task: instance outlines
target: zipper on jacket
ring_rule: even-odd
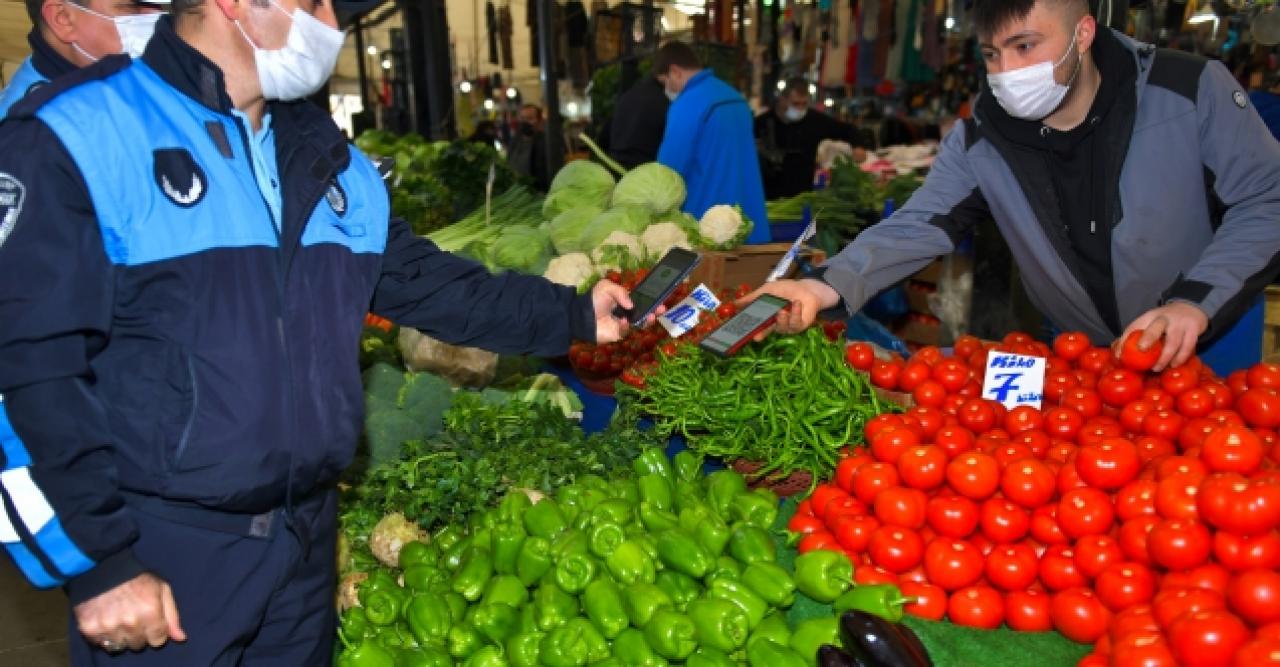
[[[199,408],[199,394],[193,358],[190,354],[184,352],[189,380],[191,384],[191,408],[173,458],[171,471],[176,471],[179,467],[184,454],[189,442]]]

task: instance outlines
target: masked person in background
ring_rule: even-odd
[[[1011,250],[1030,298],[1058,329],[1084,331],[1096,345],[1108,344],[1131,330],[1144,329],[1143,346],[1165,340],[1157,371],[1184,361],[1228,332],[1280,269],[1280,147],[1222,63],[1137,42],[1097,24],[1084,0],[978,0],[972,14],[987,74],[972,118],[956,126],[946,137],[924,185],[893,216],[858,235],[855,241],[826,263],[820,278],[774,283],[763,290],[797,302],[780,320],[778,329],[793,332],[810,324],[819,310],[838,306],[855,313],[871,296],[916,272],[937,256],[949,253],[977,222],[993,217]]]
[[[335,619],[336,478],[351,461],[362,424],[362,390],[356,352],[363,319],[369,310],[448,342],[516,354],[564,355],[572,339],[616,341],[627,328],[611,311],[632,305],[623,288],[603,280],[584,296],[538,277],[490,274],[480,264],[445,253],[390,214],[387,190],[374,163],[350,146],[326,111],[303,101],[329,78],[344,40],[330,4],[321,0],[176,0],[140,59],[112,56],[41,88],[16,105],[0,128],[0,457],[0,543],[34,586],[63,586],[71,605],[70,648],[72,665],[322,665],[331,662]]]
[[[809,82],[798,77],[788,80],[774,109],[756,117],[754,124],[755,137],[760,151],[762,173],[766,198],[770,200],[793,196],[812,189],[818,146],[825,140],[842,141],[858,149],[858,132],[855,128],[813,108]],[[861,163],[865,158],[865,151],[854,150],[854,162]]]
[[[544,132],[544,120],[541,107],[527,103],[520,110],[518,114],[519,123],[517,129],[517,134],[512,140],[507,161],[515,172],[530,178],[536,188],[544,192],[548,189],[554,174],[548,171],[546,139]],[[564,152],[562,139],[557,137],[554,142],[562,157]]]
[[[169,4],[169,0],[148,0],[144,3],[133,0],[25,0],[27,12],[33,26],[27,38],[32,51],[0,94],[0,118],[19,100],[29,92],[55,78],[97,61],[106,55],[126,53],[132,57],[140,56],[152,34],[160,14]]]

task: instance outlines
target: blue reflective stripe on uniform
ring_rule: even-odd
[[[71,540],[59,519],[56,516],[34,534],[35,541],[47,558],[59,571],[65,578],[71,578],[83,573],[94,567],[95,563],[82,552]]]
[[[0,452],[4,457],[4,465],[0,470],[8,470],[31,465],[31,459],[25,447],[14,430],[8,418],[4,403],[0,399]]]
[[[0,118],[8,113],[9,108],[22,99],[28,92],[33,85],[46,82],[49,80],[37,71],[29,56],[10,79],[6,88],[0,92]]]
[[[62,584],[62,581],[51,576],[36,557],[25,544],[18,542],[8,543],[7,541],[4,545],[10,556],[23,574],[33,586],[40,588],[51,588]]]

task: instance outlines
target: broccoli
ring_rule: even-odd
[[[399,459],[404,442],[424,439],[427,435],[427,428],[424,422],[410,413],[394,407],[380,406],[372,410],[366,415],[364,437],[369,450],[370,468]]]
[[[442,416],[452,403],[454,390],[447,380],[433,374],[424,372],[410,375],[407,383],[400,388],[397,405],[406,413],[422,424],[425,436],[431,436],[439,433],[443,425]]]

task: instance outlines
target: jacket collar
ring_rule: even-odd
[[[154,34],[141,59],[166,82],[188,97],[211,109],[228,115],[234,107],[226,89],[224,77],[220,68],[180,38],[176,33],[171,16],[165,15],[157,23]]]
[[[39,74],[49,80],[55,79],[63,75],[78,70],[77,66],[61,55],[50,45],[46,41],[37,28],[33,28],[29,33],[27,38],[31,49],[31,55],[32,65]]]

